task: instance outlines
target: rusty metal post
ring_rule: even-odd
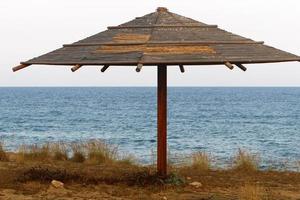
[[[157,78],[158,76],[157,89],[157,166],[158,174],[164,178],[167,174],[167,66],[165,65],[159,65],[157,71],[158,71]]]

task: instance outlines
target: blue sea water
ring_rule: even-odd
[[[300,88],[206,88],[198,87],[182,88],[170,87],[168,91],[168,144],[171,155],[183,155],[198,151],[205,151],[211,153],[215,162],[221,165],[227,164],[230,158],[236,153],[239,148],[247,149],[260,155],[264,166],[271,164],[279,168],[288,163],[293,163],[300,160]],[[58,141],[71,142],[100,138],[118,146],[121,152],[133,153],[142,163],[151,163],[156,149],[156,88],[152,87],[111,87],[101,88],[86,87],[82,88],[0,88],[0,140],[5,141],[5,148],[15,151],[20,144],[40,144],[46,142]]]

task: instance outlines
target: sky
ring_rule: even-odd
[[[21,62],[59,48],[64,44],[71,43],[106,30],[107,26],[114,26],[155,11],[157,7],[166,7],[172,12],[209,24],[217,24],[220,28],[257,41],[265,41],[266,44],[300,56],[300,13],[300,0],[274,0],[270,1],[254,0],[166,0],[128,0],[124,1],[116,0],[102,1],[96,0],[0,0],[0,87],[13,86],[156,86],[156,67],[144,67],[140,73],[135,73],[135,67],[111,67],[104,73],[100,72],[101,67],[83,67],[75,73],[71,73],[70,66],[32,66],[16,73],[12,72],[11,68],[17,65]],[[224,66],[186,66],[184,75],[180,72],[178,67],[170,67],[168,71],[168,86],[300,86],[300,61],[290,63],[247,65],[247,73],[237,69],[231,71]]]

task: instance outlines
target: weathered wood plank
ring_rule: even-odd
[[[107,27],[108,30],[113,29],[138,29],[143,28],[141,29],[148,28],[146,29],[159,28],[187,28],[185,27],[192,28],[216,28],[219,26],[215,25],[170,25],[158,24],[156,25],[139,26],[111,26]]]
[[[243,41],[159,41],[139,42],[127,42],[117,43],[113,42],[99,43],[86,43],[68,44],[64,44],[63,47],[72,47],[91,46],[96,46],[109,45],[114,46],[133,45],[161,45],[201,45],[218,44],[216,45],[225,44],[264,44],[264,42],[262,41],[250,41],[247,40]]]

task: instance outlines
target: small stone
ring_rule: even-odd
[[[51,185],[55,188],[64,188],[64,183],[61,182],[56,180],[52,180]]]
[[[202,187],[202,184],[199,182],[193,182],[188,185],[192,186],[194,186],[192,187],[198,188]]]
[[[161,199],[166,200],[167,200],[167,197],[165,196]]]
[[[191,177],[188,177],[185,179],[190,180],[191,180]]]

